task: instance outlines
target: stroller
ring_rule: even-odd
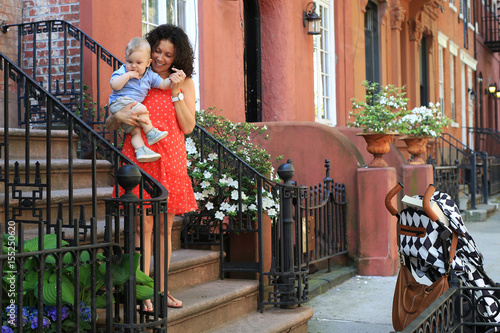
[[[463,302],[465,317],[460,319],[467,331],[467,326],[464,322],[481,322],[482,326],[478,328],[474,327],[474,332],[500,332],[500,315],[499,292],[488,288],[499,286],[490,279],[483,269],[483,258],[475,243],[464,224],[458,208],[454,201],[447,193],[436,191],[434,186],[430,184],[423,196],[403,197],[402,202],[408,206],[399,213],[391,204],[391,200],[403,187],[400,182],[386,196],[385,204],[390,213],[398,218],[398,250],[403,263],[420,278],[426,277],[432,284],[451,269],[465,287],[481,287],[485,289],[465,289],[464,295],[473,302]],[[450,263],[448,261],[452,244],[452,236],[458,239],[455,252]],[[475,318],[471,318],[473,311],[469,311],[474,305],[476,309]],[[484,323],[497,323],[486,327]]]

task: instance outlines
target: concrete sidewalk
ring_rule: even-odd
[[[352,333],[384,333],[393,332],[392,321],[392,300],[397,276],[388,277],[366,276],[355,276],[326,292],[314,297],[314,290],[312,293],[314,298],[306,304],[314,309],[314,316],[308,323],[308,332],[313,333],[347,332]],[[500,282],[500,266],[498,262],[500,250],[500,211],[497,211],[484,222],[466,222],[466,226],[484,258],[484,267],[487,274],[496,282]],[[328,273],[324,273],[320,280],[329,281]],[[499,203],[498,198],[493,203]]]

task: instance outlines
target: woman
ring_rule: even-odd
[[[163,79],[170,78],[171,82],[171,89],[164,91],[157,89],[151,89],[142,103],[147,107],[152,125],[163,131],[168,131],[168,137],[150,146],[162,156],[158,161],[146,163],[137,162],[131,142],[130,136],[126,136],[122,152],[154,178],[163,184],[169,190],[167,221],[168,234],[167,259],[170,264],[171,248],[171,231],[175,215],[192,211],[197,209],[191,182],[187,172],[187,160],[183,134],[191,133],[195,125],[195,92],[194,83],[192,79],[194,54],[188,38],[182,29],[173,25],[168,24],[159,26],[147,34],[146,38],[151,46],[152,70],[159,74]],[[132,111],[133,103],[122,110],[109,117],[106,121],[106,129],[115,130],[123,123],[133,126],[137,126],[144,121],[140,116],[140,112]],[[149,273],[150,269],[151,247],[151,238],[153,227],[153,216],[146,216],[144,223],[144,244],[145,272]],[[182,308],[182,302],[174,298],[167,292],[168,307]],[[162,215],[160,239],[160,252],[164,255],[164,223]],[[136,244],[139,244],[140,224],[136,220]],[[145,301],[146,310],[152,310],[151,301]],[[161,266],[160,270],[164,273],[164,260],[163,255],[160,259]],[[164,277],[161,273],[160,290],[164,285]],[[144,198],[148,198],[148,194],[144,192]],[[143,139],[147,142],[143,133]]]

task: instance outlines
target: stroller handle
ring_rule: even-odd
[[[423,197],[422,202],[423,208],[428,217],[433,221],[436,222],[439,218],[438,216],[431,207],[430,204],[430,200],[435,191],[435,186],[431,183],[426,190]]]
[[[398,182],[398,184],[393,187],[388,193],[386,196],[385,201],[385,205],[388,211],[394,216],[398,216],[398,212],[396,208],[392,205],[391,201],[394,196],[405,187],[400,183],[402,182]]]

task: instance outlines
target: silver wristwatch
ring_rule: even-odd
[[[176,97],[172,97],[172,102],[182,101],[184,98],[184,97],[183,93],[179,93]]]

